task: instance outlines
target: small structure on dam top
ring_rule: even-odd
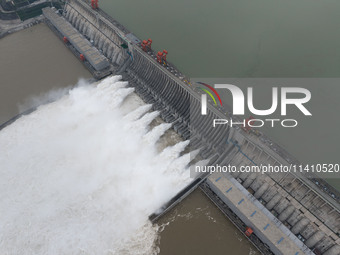
[[[163,120],[172,123],[175,130],[185,139],[190,139],[191,150],[200,149],[200,158],[210,159],[210,165],[245,165],[260,164],[276,166],[298,163],[293,157],[276,145],[274,151],[272,142],[265,136],[226,125],[222,127],[212,128],[212,119],[225,119],[228,109],[215,106],[209,103],[207,107],[207,115],[201,116],[201,91],[173,65],[166,60],[167,51],[156,53],[151,49],[151,40],[141,41],[117,21],[98,8],[93,9],[90,1],[68,0],[61,15],[55,13],[55,9],[45,8],[44,14],[50,26],[62,39],[66,37],[66,44],[78,57],[83,54],[86,65],[97,79],[110,74],[120,74],[134,87],[137,94],[146,102],[152,104],[153,110],[158,110]],[[320,190],[311,177],[296,173],[261,174],[236,172],[232,174],[213,174],[205,181],[206,176],[202,176],[167,204],[165,208],[169,209],[199,185],[213,202],[226,214],[243,233],[250,227],[254,232],[248,237],[264,254],[290,254],[294,255],[311,254],[340,255],[340,206],[337,196],[333,198]],[[155,221],[160,215],[151,218]]]
[[[210,187],[228,206],[234,212],[238,215],[245,224],[253,230],[255,235],[259,237],[263,242],[269,246],[271,251],[275,254],[313,254],[311,250],[297,237],[291,233],[289,229],[284,225],[264,206],[258,201],[238,182],[233,178],[231,178],[220,173],[216,173],[209,176],[207,183]]]
[[[74,49],[76,54],[79,54],[79,58],[83,61],[89,61],[89,68],[92,73],[98,74],[99,72],[108,75],[110,72],[110,65],[107,59],[94,47],[91,44],[85,37],[68,22],[64,18],[57,14],[55,10],[50,8],[43,8],[43,14],[58,32],[59,32],[65,43],[70,43]],[[101,75],[95,75],[99,78],[101,78]]]

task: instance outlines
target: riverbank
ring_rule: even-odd
[[[9,20],[0,20],[0,39],[6,36],[22,30],[28,28],[29,28],[40,23],[44,21],[44,18],[41,14],[40,16],[28,19],[24,21],[19,20],[21,19]]]
[[[0,40],[1,57],[0,60],[0,74],[1,78],[0,89],[2,92],[0,96],[0,123],[2,124],[18,114],[23,112],[39,104],[44,100],[48,98],[62,93],[63,89],[67,88],[76,84],[80,78],[88,79],[92,77],[86,68],[81,64],[48,27],[45,23],[40,23],[16,33],[9,34]]]

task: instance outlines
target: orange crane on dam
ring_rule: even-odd
[[[166,60],[168,59],[166,59],[168,52],[165,50],[164,49],[162,53],[160,50],[157,54],[157,62],[159,62],[160,64],[164,63],[162,64],[166,64]]]
[[[151,50],[152,41],[150,38],[147,40],[143,40],[141,44],[141,46],[143,50],[143,51],[147,52],[147,51]]]
[[[98,9],[98,0],[91,0],[91,3],[92,9]]]

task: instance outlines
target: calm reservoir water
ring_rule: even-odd
[[[318,1],[314,0],[282,0],[272,1],[260,0],[256,1],[220,0],[207,1],[201,0],[147,0],[143,1],[125,0],[110,1],[102,0],[99,6],[142,39],[152,38],[154,50],[168,50],[168,60],[174,63],[182,72],[196,81],[203,80],[212,84],[216,82],[220,83],[233,81],[245,91],[248,86],[254,87],[255,105],[259,109],[268,109],[271,104],[271,88],[275,86],[281,87],[286,86],[309,88],[313,97],[306,107],[312,112],[313,117],[305,117],[299,112],[288,109],[289,117],[298,120],[299,124],[298,128],[262,128],[261,130],[301,161],[308,164],[329,163],[339,163],[340,140],[339,131],[340,121],[337,117],[340,110],[340,105],[337,97],[340,93],[340,52],[337,47],[340,43],[339,17],[340,2],[335,0]],[[339,174],[337,179],[330,179],[330,183],[340,189]],[[227,103],[231,105],[231,96],[223,95]],[[245,81],[237,78],[264,78]],[[269,117],[282,117],[276,114]],[[321,80],[318,78],[335,78]],[[250,115],[248,111],[246,118]]]

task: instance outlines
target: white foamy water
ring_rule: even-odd
[[[101,82],[98,86],[84,85],[71,90],[58,101],[41,107],[31,114],[21,118],[11,125],[0,131],[0,254],[153,254],[158,252],[154,244],[157,237],[157,230],[148,220],[148,216],[157,210],[189,182],[189,171],[185,171],[191,157],[179,155],[185,148],[188,142],[181,142],[158,153],[155,142],[172,126],[164,123],[150,130],[147,126],[159,113],[149,111],[151,106],[142,106],[131,98],[132,88],[125,88],[127,83],[119,81],[119,77],[110,77]]]

